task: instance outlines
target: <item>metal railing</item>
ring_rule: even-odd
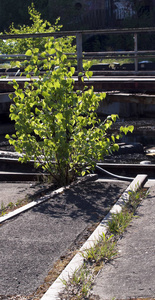
[[[151,33],[155,33],[155,27],[151,28],[135,28],[131,29],[127,28],[123,29],[114,29],[92,30],[70,31],[62,31],[49,33],[21,34],[8,35],[4,34],[5,35],[0,35],[0,39],[4,40],[11,39],[37,38],[50,37],[54,36],[55,38],[65,36],[75,36],[77,49],[76,53],[67,53],[71,59],[76,54],[77,58],[77,71],[82,73],[83,69],[83,59],[109,59],[113,58],[120,59],[132,58],[134,61],[134,73],[137,74],[139,73],[138,68],[138,60],[141,58],[155,58],[155,50],[144,50],[142,51],[138,50],[138,34],[146,33],[150,34]],[[98,35],[117,35],[122,33],[123,35],[132,34],[134,39],[134,47],[133,51],[115,51],[93,52],[83,52],[82,43],[82,37],[85,35],[89,36]],[[6,59],[14,60],[19,59],[23,60],[25,58],[24,54],[10,55],[2,54],[0,57],[0,61],[6,61]]]

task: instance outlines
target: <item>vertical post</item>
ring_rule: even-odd
[[[137,33],[134,33],[134,51],[135,59],[134,57],[135,70],[135,74],[137,74],[138,70],[138,59],[137,55],[138,47],[137,37]]]
[[[77,33],[76,36],[77,53],[77,69],[78,73],[83,71],[82,58],[82,33]]]

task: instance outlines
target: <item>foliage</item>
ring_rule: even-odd
[[[136,191],[132,190],[128,192],[129,198],[125,205],[120,213],[114,214],[112,214],[112,220],[108,222],[109,230],[112,234],[117,235],[119,235],[123,233],[128,225],[129,225],[135,213],[137,208],[141,201],[147,197],[148,193],[145,189],[140,189],[137,185]]]
[[[112,220],[109,222],[108,223],[110,232],[116,235],[119,235],[123,233],[128,225],[129,225],[130,221],[132,220],[133,214],[127,211],[128,210],[124,210],[119,213],[115,214],[112,215]]]
[[[85,250],[83,254],[82,254],[87,261],[98,263],[102,261],[106,261],[106,262],[112,259],[116,254],[117,253],[115,248],[116,244],[113,240],[113,235],[107,238],[103,232],[102,234],[99,241],[96,242],[95,246]]]
[[[9,32],[4,32],[7,34],[23,34],[32,33],[30,34],[37,33],[47,33],[59,31],[62,27],[62,25],[58,25],[59,19],[60,18],[58,18],[53,26],[49,21],[45,20],[45,21],[41,18],[41,14],[36,10],[33,3],[28,8],[28,12],[30,17],[31,25],[22,25],[17,28],[16,29],[13,22],[9,28]],[[50,41],[50,37],[46,37],[48,38],[36,38],[14,39],[8,39],[5,41],[0,40],[1,46],[1,52],[5,54],[25,54],[25,53],[28,49],[37,48],[39,49],[39,52],[43,51],[44,49],[45,44],[49,41]],[[64,52],[75,52],[75,47],[73,46],[72,45],[74,37],[69,37],[63,38],[64,44]]]
[[[138,186],[136,191],[134,191],[132,190],[128,192],[129,196],[129,199],[127,203],[126,202],[126,207],[128,210],[133,212],[134,214],[139,204],[141,203],[142,199],[144,199],[148,196],[148,192],[147,189],[140,189]]]
[[[70,278],[69,282],[63,280],[63,282],[65,286],[65,291],[63,291],[63,296],[60,292],[60,297],[62,300],[61,295],[63,298],[64,299],[72,299],[77,300],[88,299],[89,293],[92,286],[93,281],[93,277],[89,270],[87,263],[86,265],[85,263],[82,267],[76,270],[75,271],[72,278]]]
[[[63,50],[64,43],[63,38],[57,39],[51,38],[45,45],[45,50],[39,55],[39,48],[29,49],[25,54],[30,57],[30,61],[25,61],[25,72],[27,79],[22,90],[17,82],[13,79],[13,86],[16,94],[10,96],[14,101],[10,108],[10,117],[15,123],[16,134],[11,137],[8,136],[10,144],[14,145],[16,151],[20,153],[24,153],[23,158],[19,158],[23,163],[33,158],[36,167],[42,166],[43,170],[47,170],[56,181],[61,185],[65,185],[74,179],[77,174],[84,174],[94,168],[97,161],[103,160],[104,156],[119,148],[116,142],[120,137],[121,134],[133,130],[133,126],[120,128],[120,134],[112,134],[111,136],[107,133],[117,119],[117,115],[110,115],[103,123],[97,118],[96,111],[101,100],[105,99],[105,93],[94,93],[93,87],[89,88],[85,87],[82,90],[74,91],[74,81],[72,77],[75,71],[68,60]],[[93,73],[86,70],[85,74],[88,78]],[[90,67],[86,63],[85,70]],[[20,62],[16,64],[20,66]],[[32,73],[34,77],[30,77]],[[41,76],[41,71],[44,71]]]
[[[101,269],[103,262],[107,262],[109,261],[116,256],[117,252],[116,248],[116,244],[113,240],[113,236],[111,235],[110,237],[106,237],[104,233],[101,235],[98,242],[97,240],[95,246],[90,248],[83,251],[82,250],[82,255],[84,258],[84,264],[78,269],[74,272],[72,277],[70,278],[68,282],[64,280],[62,282],[64,283],[65,287],[65,292],[64,290],[62,295],[60,292],[60,299],[73,299],[77,300],[88,299],[90,295],[90,291],[92,287],[94,278],[95,278],[95,274]]]

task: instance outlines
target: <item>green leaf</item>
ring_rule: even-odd
[[[63,114],[61,113],[57,113],[55,116],[58,121],[61,121],[63,118]]]
[[[80,175],[85,176],[86,172],[87,171],[82,171],[82,174]]]
[[[111,140],[114,142],[115,142],[115,138],[112,134],[111,136]]]
[[[49,93],[47,91],[43,91],[42,94],[42,95],[44,98],[49,97]]]
[[[93,73],[92,71],[86,71],[85,74],[87,78],[88,78],[92,77]]]
[[[16,67],[20,68],[21,66],[21,62],[20,61],[16,61]]]
[[[118,144],[114,144],[113,147],[113,151],[118,151],[119,149],[119,145]]]
[[[81,77],[85,74],[83,72],[79,72],[78,75],[80,77]]]
[[[37,53],[35,54],[39,53],[39,48],[35,48],[33,51],[35,52],[33,53]]]
[[[73,67],[71,67],[70,70],[73,75],[75,72],[75,68]]]
[[[118,117],[118,115],[116,115],[112,114],[111,117],[112,121],[115,122],[116,122],[116,121]]]
[[[14,98],[14,94],[12,92],[10,95],[9,93],[9,98],[12,99]]]
[[[40,110],[36,107],[35,109],[35,113],[36,115],[40,114]]]
[[[56,52],[57,51],[53,48],[52,48],[48,50],[48,54],[51,55],[55,54]]]
[[[30,49],[26,51],[25,55],[30,56],[32,55],[32,51]]]
[[[54,84],[55,89],[60,88],[60,82],[59,81],[55,81]]]
[[[84,63],[83,62],[83,67],[85,71],[89,70],[92,65],[92,61],[88,61]]]
[[[134,130],[134,126],[130,125],[129,127],[128,125],[128,130],[132,133]]]

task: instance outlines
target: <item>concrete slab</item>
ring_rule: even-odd
[[[123,299],[153,297],[155,297],[155,229],[155,182],[153,181],[146,184],[150,186],[150,194],[142,203],[138,209],[137,214],[138,217],[133,219],[130,226],[124,234],[122,239],[119,240],[118,245],[119,256],[115,260],[110,263],[105,265],[96,278],[93,290],[94,299],[98,299],[97,295],[100,300]]]

